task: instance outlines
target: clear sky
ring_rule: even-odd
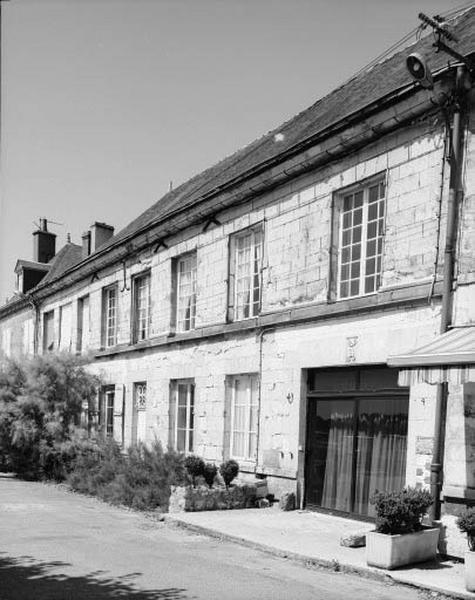
[[[470,2],[461,0],[11,0],[2,2],[2,107],[0,237],[0,305],[14,289],[13,267],[17,258],[31,259],[33,222],[42,216],[62,224],[53,226],[60,249],[69,231],[73,242],[81,243],[80,235],[94,221],[104,221],[116,227],[116,232],[165,193],[171,180],[175,187],[193,175],[285,121],[336,87],[419,24],[417,12],[444,13]]]

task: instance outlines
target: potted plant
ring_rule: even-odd
[[[368,533],[366,539],[368,565],[387,569],[391,569],[418,562],[427,561],[436,558],[439,533],[439,528],[430,528],[422,526],[422,519],[434,500],[428,491],[406,488],[398,492],[375,492],[370,501],[375,506],[376,514],[376,530]]]
[[[475,592],[475,507],[467,508],[457,519],[456,523],[461,532],[466,534],[468,543],[469,549],[465,554],[465,583],[467,591]]]

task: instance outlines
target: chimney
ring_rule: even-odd
[[[82,234],[82,258],[83,260],[89,256],[91,252],[91,233],[92,232],[88,231]]]
[[[33,257],[34,261],[42,263],[47,263],[55,256],[56,234],[49,232],[47,228],[47,218],[40,218],[39,229],[33,232]]]
[[[113,236],[115,228],[105,223],[96,222],[91,225],[90,230],[91,237],[90,246],[90,253],[94,252],[102,246]]]

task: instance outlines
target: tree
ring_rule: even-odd
[[[80,420],[83,403],[91,400],[95,394],[99,381],[97,377],[88,373],[85,367],[85,361],[67,353],[49,354],[19,361],[8,361],[0,368],[0,451],[3,457],[3,468],[14,470],[19,475],[27,479],[46,478],[63,479],[65,466],[61,456],[64,443],[69,440],[73,429],[80,426]]]

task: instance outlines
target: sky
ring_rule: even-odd
[[[2,0],[0,187],[0,305],[14,292],[14,268],[17,258],[32,259],[32,233],[40,216],[57,223],[49,228],[57,234],[57,250],[63,246],[69,232],[74,243],[81,244],[81,234],[95,221],[107,222],[119,230],[168,191],[171,181],[175,187],[197,173],[274,128],[338,86],[418,25],[417,13],[443,14],[470,1],[456,0]]]

